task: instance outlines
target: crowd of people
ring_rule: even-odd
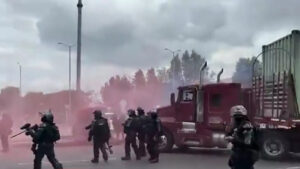
[[[120,159],[125,160],[131,160],[131,147],[136,155],[136,160],[140,160],[141,158],[146,156],[146,152],[148,151],[150,157],[149,162],[153,163],[157,163],[159,160],[159,155],[158,146],[160,138],[162,134],[162,127],[160,121],[156,112],[152,111],[146,115],[145,111],[139,107],[136,111],[132,109],[128,109],[128,117],[123,124],[123,131],[125,135],[125,156]],[[94,158],[90,161],[93,163],[99,163],[99,150],[101,150],[103,157],[104,161],[108,161],[108,156],[106,150],[110,147],[109,140],[111,136],[109,127],[108,120],[103,117],[101,112],[102,111],[98,110],[93,113],[95,118],[92,122],[87,128],[89,131],[89,136],[88,140],[91,141],[93,140],[94,150]],[[120,132],[116,132],[116,135],[119,136]]]

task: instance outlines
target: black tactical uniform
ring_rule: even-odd
[[[143,109],[139,107],[137,110],[138,114],[138,136],[139,144],[138,148],[140,156],[142,157],[146,156],[146,145],[145,147],[146,139],[146,135],[145,131],[147,120],[147,116],[146,118],[145,113]]]
[[[229,166],[233,169],[254,169],[254,167],[253,167],[255,163],[258,159],[258,155],[259,147],[256,141],[256,137],[257,133],[256,129],[251,123],[246,115],[238,112],[233,113],[233,118],[234,122],[233,127],[227,137],[227,138],[233,145],[232,149],[232,153],[228,163],[229,163]],[[246,110],[242,107],[238,107],[238,110],[234,110],[239,112],[239,108],[240,109],[244,111]]]
[[[148,122],[147,123],[146,131],[147,143],[147,149],[150,156],[149,161],[152,163],[157,163],[159,160],[159,148],[158,150],[159,142],[160,138],[162,134],[162,127],[161,122],[156,112],[150,112],[150,117]]]
[[[140,156],[138,150],[137,143],[136,143],[137,125],[138,125],[136,116],[134,110],[128,110],[128,112],[129,118],[125,121],[124,126],[124,133],[126,134],[125,143],[125,157],[122,157],[122,160],[130,160],[131,158],[130,151],[130,146],[132,147],[136,155],[136,159],[139,160],[140,160]]]
[[[34,169],[41,169],[41,163],[44,156],[46,155],[49,161],[52,165],[54,169],[63,169],[63,167],[61,163],[59,163],[55,156],[54,149],[54,142],[55,142],[60,139],[60,136],[58,128],[53,121],[53,116],[51,112],[46,112],[48,113],[43,113],[41,121],[44,122],[34,131],[32,130],[27,132],[26,134],[32,136],[34,144],[33,151],[35,155],[34,164]],[[37,150],[36,148],[37,145]]]
[[[89,136],[88,140],[91,141],[93,138],[93,145],[94,159],[91,160],[92,163],[98,163],[99,161],[99,149],[101,150],[104,161],[107,161],[108,159],[108,155],[106,149],[108,148],[109,144],[110,134],[110,130],[107,119],[102,117],[102,112],[100,111],[95,111],[94,113],[95,119],[90,126]]]

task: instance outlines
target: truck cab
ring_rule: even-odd
[[[157,110],[162,122],[164,129],[164,138],[162,143],[159,148],[164,151],[168,151],[172,149],[174,144],[179,148],[190,147],[219,147],[223,148],[227,147],[227,143],[224,139],[226,126],[230,123],[230,108],[235,105],[242,104],[241,85],[237,83],[218,83],[214,84],[209,84],[201,86],[197,85],[184,86],[178,88],[177,98],[175,98],[175,94],[173,92],[170,98],[171,105],[160,108]]]

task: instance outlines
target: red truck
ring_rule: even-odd
[[[230,123],[230,108],[235,105],[243,105],[247,108],[250,119],[259,129],[259,140],[261,147],[261,152],[263,156],[269,159],[278,159],[283,157],[289,152],[300,152],[300,123],[299,108],[297,102],[297,92],[300,92],[295,82],[297,79],[296,73],[291,70],[298,70],[284,65],[284,69],[276,68],[276,72],[274,71],[269,75],[263,74],[253,76],[252,87],[243,89],[239,83],[219,83],[202,85],[200,77],[200,85],[192,85],[179,87],[177,97],[172,93],[170,99],[171,105],[159,108],[157,110],[162,122],[164,130],[164,135],[163,140],[159,146],[162,151],[170,151],[175,144],[179,148],[196,147],[215,148],[213,147],[227,148],[228,144],[224,139],[226,133],[225,129]],[[264,46],[262,54],[263,58],[263,66],[266,66],[266,46]],[[300,57],[297,53],[288,57]],[[281,63],[288,63],[288,61],[284,61]],[[273,50],[269,47],[268,51]],[[280,64],[276,62],[277,67]],[[275,50],[280,47],[276,46]],[[280,43],[284,46],[286,44]]]

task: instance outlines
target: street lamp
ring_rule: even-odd
[[[163,49],[171,53],[172,53],[173,59],[175,58],[175,53],[179,53],[181,50],[182,49],[172,50],[168,48]],[[172,78],[173,84],[172,82],[173,86],[173,91],[175,88],[175,70],[171,70],[173,74],[173,80]]]
[[[18,61],[17,63],[19,66],[19,87],[20,95],[22,95],[22,66]]]
[[[175,53],[179,53],[181,50],[182,49],[172,50],[168,48],[163,49],[172,53],[173,57],[175,57]]]
[[[71,115],[72,108],[70,107],[72,107],[71,104],[71,55],[72,47],[75,45],[71,44],[68,44],[60,42],[58,42],[58,44],[63,46],[68,47],[69,53],[69,115]],[[68,113],[66,113],[66,119],[67,123],[69,119],[68,117]]]
[[[82,25],[82,9],[83,7],[82,0],[78,0],[77,9],[78,7],[78,16],[77,33],[77,73],[76,86],[76,90],[79,91],[81,90],[81,41]]]

